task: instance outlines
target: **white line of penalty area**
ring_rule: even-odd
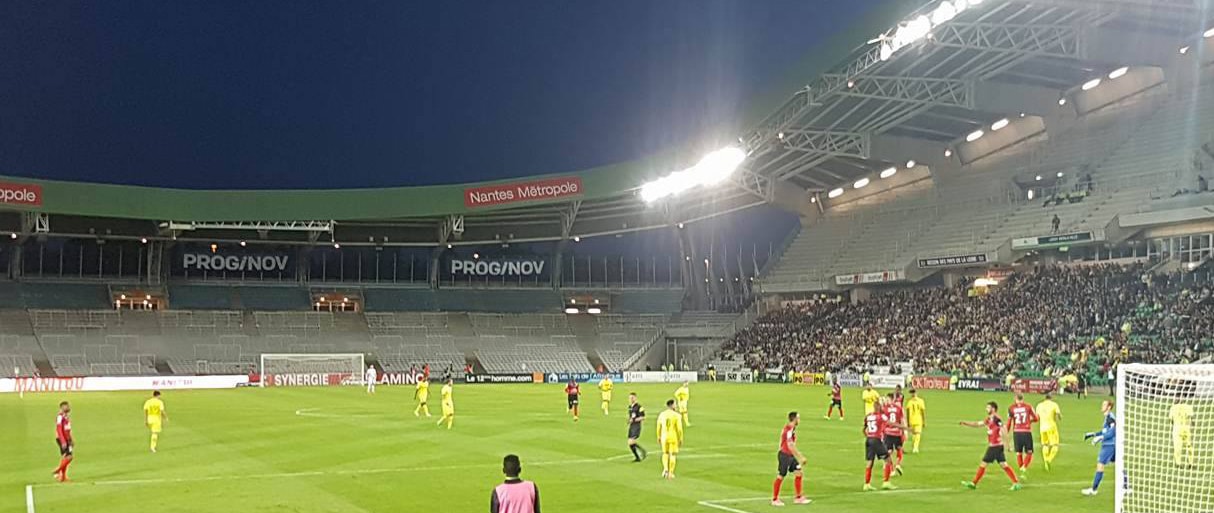
[[[750,502],[771,501],[770,495],[760,497],[730,498],[698,501],[697,504],[706,507],[732,513],[751,513],[753,512],[728,506],[726,504]],[[896,490],[882,491],[858,491],[840,492],[845,495],[862,494],[870,494],[874,496],[897,494],[936,493],[955,491],[960,492],[966,491],[959,487],[937,487],[933,488],[901,488]],[[1069,481],[1034,484],[1033,487],[1048,486],[1078,486],[1091,483],[1090,479],[1083,481]]]

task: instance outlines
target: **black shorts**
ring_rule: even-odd
[[[1031,432],[1014,432],[1013,437],[1015,452],[1020,453],[1032,453],[1034,450],[1034,440]]]
[[[802,468],[799,461],[792,455],[778,450],[778,473],[781,477],[786,476],[789,472],[794,473],[802,470]]]
[[[571,409],[575,406],[579,404],[579,396],[575,395],[569,395],[568,398],[568,408]]]
[[[631,423],[628,428],[628,439],[639,439],[641,431],[641,423]]]
[[[866,438],[866,461],[872,461],[876,459],[888,459],[888,450],[882,440],[874,438]]]
[[[60,451],[61,456],[71,456],[73,453],[73,445],[69,443],[65,444],[56,439],[56,444]]]
[[[901,436],[884,435],[884,444],[889,451],[893,451],[902,448],[903,444],[903,440]]]
[[[988,464],[993,462],[1004,463],[1006,462],[1004,446],[1000,445],[1001,446],[989,446],[982,460],[983,462]]]
[[[841,410],[842,408],[842,403],[841,399],[832,399],[830,407],[838,406]]]

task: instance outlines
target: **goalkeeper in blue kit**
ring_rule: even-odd
[[[1103,425],[1101,431],[1085,433],[1084,439],[1095,445],[1100,445],[1096,468],[1091,488],[1082,490],[1082,494],[1086,496],[1095,496],[1103,479],[1105,466],[1116,461],[1116,440],[1117,422],[1113,410],[1114,406],[1112,401],[1107,400],[1102,403],[1102,411],[1104,415]]]

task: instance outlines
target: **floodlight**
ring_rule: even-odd
[[[870,179],[866,177],[859,180],[854,183],[853,186],[856,190],[864,187],[870,183]]]
[[[931,14],[931,21],[933,25],[939,25],[951,20],[956,16],[957,10],[951,2],[946,0],[940,4]]]
[[[783,140],[785,136],[784,132],[779,132],[777,135],[778,139],[779,139]]]
[[[828,198],[835,198],[841,196],[844,192],[845,191],[841,188],[836,188],[828,192]]]
[[[947,157],[951,157],[953,153],[951,149],[952,148],[946,148],[945,152],[944,150],[944,155],[947,159]]]
[[[1067,101],[1068,100],[1064,97],[1063,97],[1058,100],[1058,104],[1059,106],[1063,106],[1066,105]]]
[[[1102,81],[1098,78],[1096,78],[1084,83],[1081,87],[1082,91],[1087,91],[1092,89],[1100,85]]]
[[[911,169],[915,167],[916,165],[916,161],[912,160],[908,160],[905,165],[907,169]]]
[[[1027,198],[1028,200],[1032,200],[1034,197],[1034,193],[1033,189],[1029,189],[1027,192]]]
[[[980,130],[975,130],[967,135],[965,139],[968,142],[973,142],[979,139],[985,135],[984,131]]]
[[[336,249],[340,249],[341,247],[339,243],[334,243],[333,246]]]
[[[1190,48],[1189,46],[1184,46],[1179,49],[1179,54],[1183,55],[1187,54],[1189,52]]]
[[[1211,28],[1206,30],[1203,34],[1203,38],[1214,38],[1214,27]]]
[[[881,171],[879,176],[883,179],[888,178],[894,176],[897,172],[897,167],[891,167]]]
[[[892,55],[894,51],[892,47],[887,43],[882,43],[879,48],[879,57],[881,61],[887,61]]]
[[[567,308],[563,311],[567,314],[578,314],[579,312],[580,311],[576,308],[569,307],[571,308]]]
[[[1060,171],[1061,172],[1058,172],[1056,176],[1059,178],[1062,178],[1064,175],[1064,173]]]
[[[642,185],[641,192],[642,199],[647,202],[652,202],[684,191],[702,185],[709,185],[718,183],[729,177],[745,159],[746,155],[744,151],[735,147],[727,147],[707,154],[693,167],[680,171],[675,172]]]
[[[1010,122],[1006,117],[995,122],[991,126],[991,131],[997,131],[1008,126]]]
[[[1108,79],[1116,79],[1121,77],[1128,73],[1128,67],[1123,66],[1114,70],[1108,74]]]
[[[1036,181],[1038,181],[1042,180],[1042,176],[1040,175],[1036,175],[1035,178]]]
[[[573,239],[574,243],[582,241],[581,240],[580,236],[575,236]]]
[[[587,313],[596,315],[601,313],[603,311],[599,308],[595,307],[591,307],[587,309]]]
[[[243,240],[239,242],[239,244],[241,247],[245,247],[247,246],[247,242]]]
[[[480,257],[479,253],[473,253],[473,259],[479,259]]]

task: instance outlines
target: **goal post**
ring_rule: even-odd
[[[1118,367],[1116,389],[1117,446],[1116,451],[1115,512],[1122,513],[1172,512],[1177,513],[1214,511],[1214,480],[1209,475],[1214,466],[1214,364],[1157,365],[1151,364],[1124,364]]]
[[[260,383],[261,387],[274,386],[323,386],[356,385],[364,384],[365,355],[361,353],[265,353],[260,356]]]

